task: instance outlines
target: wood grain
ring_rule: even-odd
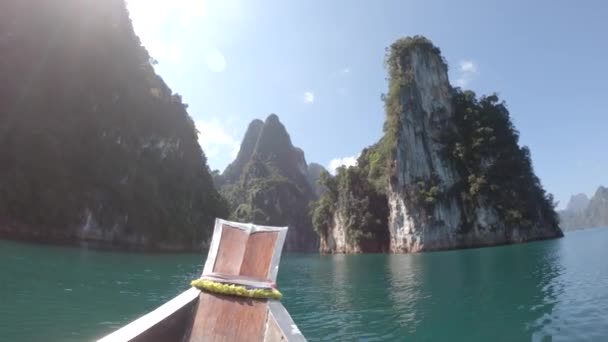
[[[282,331],[277,324],[276,320],[271,316],[273,315],[269,315],[268,319],[267,328],[264,338],[264,342],[271,342],[286,341],[286,339]]]
[[[246,247],[250,236],[248,233],[239,229],[224,225],[222,231],[221,238],[213,270],[213,272],[236,275],[240,275],[241,266]]]
[[[209,341],[263,341],[268,313],[267,301],[265,300],[234,297],[202,292],[200,296],[198,310],[194,319],[192,331],[190,337],[190,342]]]
[[[240,275],[246,276],[257,277],[264,279],[268,277],[269,270],[273,255],[275,251],[275,245],[278,233],[274,232],[257,232],[250,235],[244,254],[240,271]]]
[[[264,299],[254,299],[237,297],[201,292],[197,309],[194,318],[189,341],[193,342],[206,341],[251,341],[260,342],[265,340],[266,323],[268,318],[268,302]],[[250,234],[236,228],[224,225],[222,231],[221,239],[212,272],[267,279],[278,236],[278,232],[257,232]]]

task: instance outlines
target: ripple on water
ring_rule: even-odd
[[[570,235],[561,240],[491,248],[410,255],[365,255],[339,256],[285,255],[281,263],[278,283],[284,295],[283,302],[304,335],[311,341],[490,341],[608,341],[608,240],[608,230]],[[73,341],[92,340],[155,308],[188,287],[190,280],[199,275],[202,268],[200,255],[167,255],[157,256],[23,245],[0,242],[0,263],[5,277],[0,282],[0,331],[9,341]]]

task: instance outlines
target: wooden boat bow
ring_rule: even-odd
[[[282,341],[306,341],[295,324],[287,311],[279,301],[263,298],[248,298],[221,294],[190,288],[162,306],[98,341],[101,342],[144,341]],[[217,219],[208,255],[202,275],[210,279],[245,284],[270,282],[275,284],[281,255],[288,227],[273,227],[233,222]]]

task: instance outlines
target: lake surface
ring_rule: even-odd
[[[280,268],[278,284],[284,295],[283,302],[306,337],[314,341],[608,341],[608,229],[594,229],[567,234],[563,239],[500,247],[407,255],[364,255],[342,256],[284,255]],[[100,337],[156,307],[187,288],[190,280],[199,275],[204,261],[200,255],[152,255],[96,251],[79,248],[34,245],[0,240],[0,341],[87,341]]]

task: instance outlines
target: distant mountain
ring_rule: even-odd
[[[608,227],[608,188],[600,186],[591,199],[587,199],[586,195],[582,194],[572,196],[568,204],[566,209],[559,212],[561,225],[566,230],[575,230],[598,227]]]
[[[581,193],[571,196],[571,197],[566,208],[567,211],[571,211],[576,212],[582,211],[588,207],[590,201],[586,194]]]
[[[290,226],[285,245],[286,251],[309,252],[318,250],[318,239],[313,231],[309,210],[309,205],[316,197],[303,151],[292,144],[290,137],[277,115],[271,114],[265,121],[254,120],[249,125],[236,158],[215,181],[221,186],[220,191],[228,200],[231,206],[231,217],[236,220],[264,225]]]
[[[212,183],[206,160],[198,144],[195,127],[179,95],[174,93],[154,71],[152,60],[134,32],[124,0],[5,0],[0,2],[0,146],[0,235],[42,241],[78,242],[83,240],[164,249],[200,249],[212,233],[214,217],[226,215],[227,208]]]
[[[308,166],[308,181],[314,190],[316,196],[318,197],[322,195],[324,191],[322,185],[318,184],[318,180],[319,180],[323,171],[327,171],[322,165],[315,163],[309,163]]]

